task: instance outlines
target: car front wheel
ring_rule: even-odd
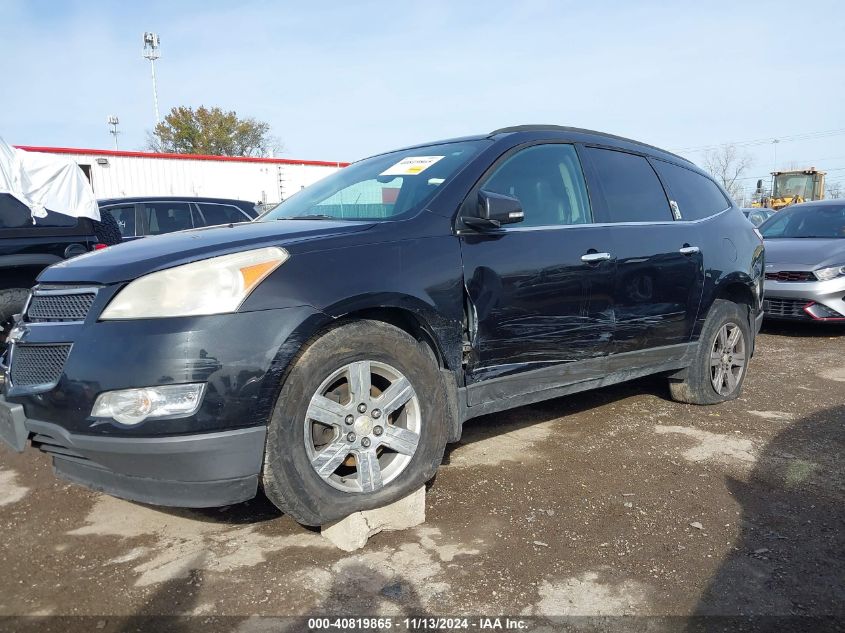
[[[321,525],[358,511],[384,505],[411,493],[433,476],[445,449],[448,409],[440,372],[428,347],[397,327],[374,321],[355,321],[332,329],[306,346],[294,364],[284,384],[269,425],[262,482],[265,492],[272,502],[303,525]]]

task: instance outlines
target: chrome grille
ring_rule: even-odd
[[[13,346],[11,358],[10,379],[14,388],[55,385],[62,374],[64,366],[71,348],[71,344],[31,345],[18,345]]]
[[[93,292],[87,293],[41,294],[36,290],[31,299],[26,315],[27,320],[31,322],[47,322],[80,321],[85,319],[97,295]]]
[[[766,273],[765,279],[768,280],[783,282],[798,282],[815,281],[817,280],[812,271],[781,271],[777,272]]]

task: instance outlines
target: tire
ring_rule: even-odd
[[[673,399],[680,402],[699,405],[711,405],[737,398],[741,393],[753,344],[745,306],[724,300],[716,300],[711,308],[704,325],[694,357],[683,380],[670,380],[670,392]],[[731,346],[733,336],[739,337],[736,346]],[[722,385],[718,391],[716,384]]]
[[[5,346],[6,337],[12,325],[12,319],[13,315],[20,313],[23,309],[29,294],[29,289],[23,289],[13,288],[9,289],[0,290],[0,346]]]
[[[110,211],[105,210],[101,210],[101,221],[92,221],[94,233],[98,242],[105,245],[110,246],[118,244],[122,242],[122,237],[118,223]]]
[[[361,510],[379,507],[408,495],[433,477],[442,460],[447,436],[449,409],[441,373],[430,349],[399,328],[380,322],[361,320],[337,326],[305,345],[284,382],[269,424],[262,478],[265,494],[278,508],[304,525],[322,525]],[[387,398],[402,391],[397,403],[408,393],[403,377],[412,389],[409,399],[390,414],[389,403],[379,397],[393,387]],[[357,375],[371,380],[371,387],[352,388]],[[313,405],[312,400],[330,408],[331,412]],[[386,414],[382,419],[380,407],[384,405]],[[366,393],[364,404],[357,394]],[[358,406],[367,405],[366,415]],[[326,399],[327,394],[334,402],[326,404]],[[388,446],[398,447],[402,452],[396,452]],[[334,391],[326,391],[339,384]]]

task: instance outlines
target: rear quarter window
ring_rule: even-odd
[[[111,207],[106,207],[102,210],[109,211],[115,219],[118,225],[122,237],[131,237],[136,236],[136,217],[134,204],[129,206]]]
[[[682,220],[697,220],[712,216],[728,208],[732,205],[716,184],[708,178],[689,169],[656,159],[654,163],[656,169],[667,186],[671,196],[678,206]]]

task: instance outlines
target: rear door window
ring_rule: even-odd
[[[234,206],[224,204],[210,203],[197,203],[205,220],[205,225],[210,226],[244,222],[250,220],[241,210]]]
[[[616,223],[621,222],[653,222],[672,221],[672,216],[668,201],[660,181],[649,163],[644,157],[620,151],[596,148],[586,148],[586,153],[590,158],[598,182],[600,194],[603,198],[607,221]]]
[[[682,220],[697,220],[712,216],[730,207],[730,203],[716,184],[708,178],[689,169],[660,160],[654,160],[654,166],[669,189],[670,195],[677,205]]]
[[[115,219],[117,223],[122,237],[132,237],[136,236],[136,214],[134,205],[127,205],[129,206],[109,207],[102,210],[110,212]]]
[[[144,204],[144,214],[150,235],[158,235],[193,228],[191,213],[188,203],[180,202],[149,202]]]

